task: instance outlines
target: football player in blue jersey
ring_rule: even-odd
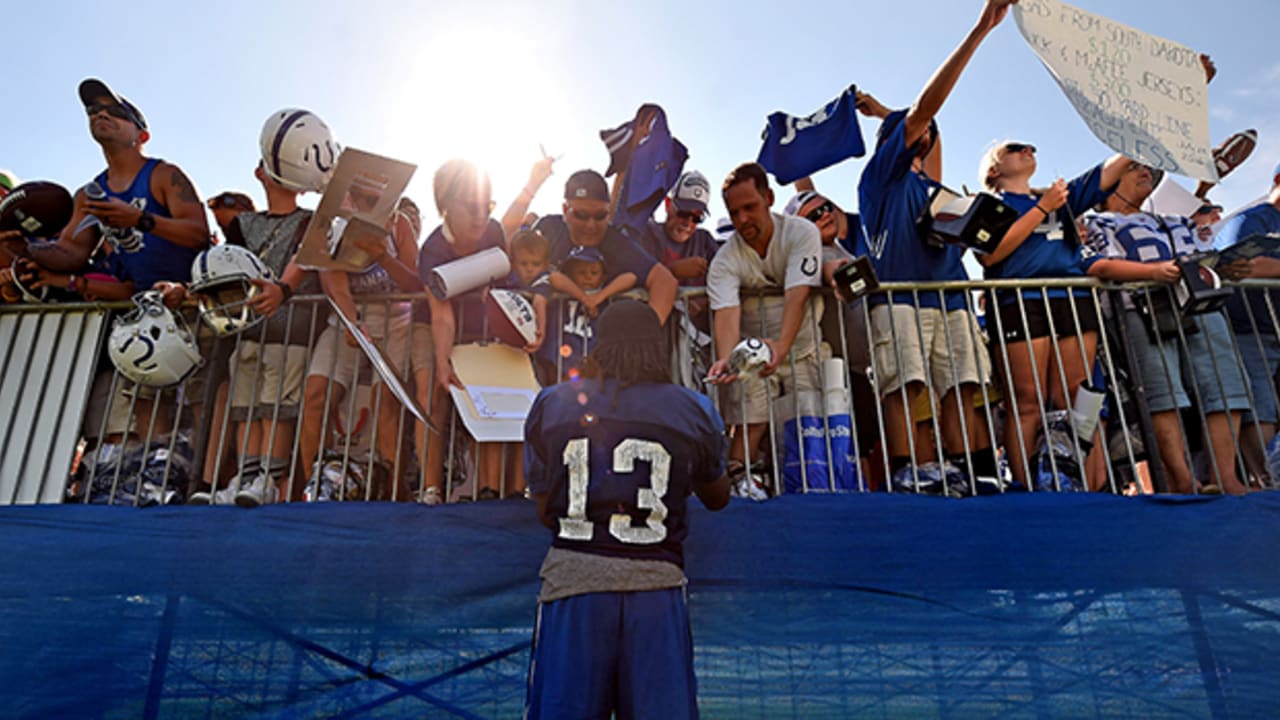
[[[663,332],[656,313],[643,303],[625,298],[609,306],[599,317],[598,340],[586,362],[583,380],[544,388],[531,409],[525,425],[525,473],[542,521],[555,535],[541,569],[542,587],[529,676],[526,718],[662,718],[697,718],[696,688],[683,565],[683,541],[687,533],[686,497],[695,492],[709,510],[725,507],[730,493],[724,462],[726,449],[723,422],[707,397],[671,383]]]

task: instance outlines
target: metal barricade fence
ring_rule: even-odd
[[[1234,330],[1221,312],[1190,317],[1166,333],[1146,330],[1133,298],[1167,294],[1166,308],[1177,302],[1169,287],[1111,286],[1089,280],[891,284],[849,306],[825,290],[807,304],[802,323],[814,343],[780,361],[780,372],[749,400],[739,382],[718,389],[705,383],[705,371],[718,356],[710,315],[686,312],[704,290],[684,288],[668,326],[673,380],[709,395],[726,416],[746,420],[749,401],[763,404],[762,420],[728,425],[741,465],[736,479],[744,493],[884,491],[960,496],[1013,491],[1230,492],[1272,485],[1267,457],[1275,432],[1275,369],[1280,360],[1275,282],[1249,280],[1239,285],[1261,301],[1243,304]],[[466,500],[522,492],[517,448],[473,442],[455,419],[432,366],[428,325],[405,322],[408,303],[424,303],[421,294],[361,298],[361,312],[380,319],[381,327],[365,327],[435,427],[429,432],[384,391],[363,354],[337,341],[318,348],[329,305],[322,296],[299,296],[280,309],[307,331],[282,342],[301,351],[302,367],[271,354],[264,324],[230,337],[215,338],[190,309],[183,311],[204,356],[204,367],[177,387],[140,393],[104,359],[109,312],[128,305],[2,306],[0,318],[0,452],[0,502],[101,502],[142,505],[187,501],[200,492],[207,501],[252,504],[270,501]],[[563,312],[549,321],[545,341],[557,349],[580,341],[581,353],[557,352],[554,368],[541,368],[543,382],[577,372],[565,363],[590,354],[590,336],[564,334],[574,324]],[[305,373],[324,351],[332,368],[340,353],[354,353],[354,377],[344,381]],[[458,304],[459,342],[464,327],[486,323],[478,301]],[[768,336],[777,318],[762,310],[740,336]],[[744,303],[782,306],[777,291],[744,296]]]

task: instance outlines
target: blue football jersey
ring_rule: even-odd
[[[103,225],[103,239],[110,245],[120,264],[134,282],[138,291],[148,290],[158,281],[189,282],[192,263],[201,249],[184,247],[151,233],[144,233],[134,228],[116,228]],[[105,170],[93,179],[109,198],[118,199],[157,217],[170,218],[172,213],[151,192],[151,176],[161,160],[150,158],[136,175],[128,189],[117,193],[109,187]]]
[[[938,183],[911,169],[915,151],[905,145],[906,122],[900,122],[866,164],[859,182],[859,208],[871,260],[879,280],[886,282],[962,281],[969,279],[962,263],[963,248],[955,245],[937,247],[929,243],[917,229],[916,221],[928,205],[930,193]],[[946,296],[947,310],[963,309],[966,305],[962,292],[948,292]],[[932,291],[919,293],[919,304],[923,307],[939,307],[938,293]],[[912,303],[911,293],[897,293],[893,299],[895,303]],[[885,303],[884,295],[872,295],[871,304]]]
[[[837,98],[807,117],[795,117],[782,112],[775,112],[768,117],[763,136],[763,142],[757,161],[778,179],[779,184],[788,184],[852,157],[862,157],[866,152],[855,106],[855,87],[850,86]]]
[[[682,543],[687,533],[687,498],[699,484],[714,482],[723,475],[726,446],[723,422],[707,397],[673,384],[644,383],[622,388],[616,381],[591,380],[554,385],[541,391],[526,419],[524,452],[526,477],[531,493],[547,496],[544,520],[554,521],[554,546],[589,553],[625,558],[665,561],[683,567]]]

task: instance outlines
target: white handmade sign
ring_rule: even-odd
[[[1018,28],[1094,134],[1109,148],[1160,170],[1212,182],[1218,180],[1209,143],[1207,79],[1198,53],[1186,46],[1151,35],[1056,0],[1023,0],[1013,8]]]

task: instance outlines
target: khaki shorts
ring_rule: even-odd
[[[939,397],[955,386],[967,383],[988,383],[991,371],[983,334],[972,314],[964,309],[950,311],[945,314],[938,308],[916,308],[910,305],[894,304],[891,317],[889,305],[881,304],[871,310],[874,370],[882,396],[899,389],[902,383],[920,382],[927,383]]]
[[[357,360],[362,367],[368,367],[369,361],[359,347],[348,344],[344,327],[331,324],[324,329],[313,349],[307,376],[324,376],[347,388],[352,387],[356,376]],[[402,375],[408,359],[408,333],[412,318],[407,313],[398,317],[392,317],[388,325],[380,318],[366,318],[364,327],[384,358],[398,374]],[[420,344],[421,338],[415,333],[415,345]],[[388,335],[384,338],[379,336],[384,330]]]
[[[248,408],[252,405],[255,411],[255,416],[262,417],[264,409],[269,410],[278,403],[295,409],[285,415],[291,417],[296,415],[296,407],[302,398],[302,383],[307,365],[307,347],[300,345],[284,345],[273,343],[262,345],[252,340],[242,340],[229,360],[230,403],[232,408]]]
[[[770,405],[786,395],[809,392],[818,392],[822,390],[816,356],[811,354],[795,360],[794,374],[791,359],[784,359],[773,375],[762,379],[753,375],[741,377],[735,382],[721,388],[721,412],[726,423],[731,425],[744,423],[751,424],[765,423],[769,421]],[[774,421],[780,423],[788,419],[775,415]]]
[[[99,437],[100,430],[104,436],[134,432],[141,436],[145,436],[146,425],[151,421],[149,416],[140,418],[136,417],[142,408],[136,407],[130,412],[134,394],[143,400],[155,398],[159,389],[137,384],[109,369],[98,373],[95,377],[88,401],[82,429],[85,437],[95,439]],[[117,376],[113,396],[111,385],[113,376]],[[106,427],[101,425],[106,414]],[[163,407],[160,412],[166,412]]]

